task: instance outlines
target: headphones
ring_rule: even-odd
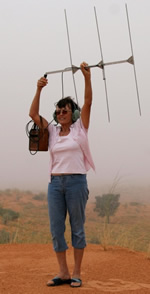
[[[70,98],[72,97],[67,97],[62,99],[55,105],[61,108],[66,106],[67,104],[71,104],[72,114],[72,121],[73,123],[77,121],[78,118],[80,118],[80,107]],[[56,114],[56,110],[53,114],[53,118],[56,122],[57,124],[58,122]]]

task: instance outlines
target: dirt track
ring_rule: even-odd
[[[94,294],[99,293],[103,294],[110,293],[119,293],[124,294],[133,293],[137,293],[141,294],[150,293],[150,261],[144,253],[131,252],[125,249],[115,248],[111,248],[107,251],[103,251],[101,247],[97,245],[88,245],[85,252],[82,269],[82,273],[83,287],[75,289],[67,285],[56,287],[47,287],[46,283],[48,279],[52,278],[56,275],[58,270],[54,253],[51,245],[36,245],[38,244],[25,245],[27,244],[19,245],[12,244],[14,245],[0,245],[0,294],[29,294],[66,293],[71,294],[71,293]],[[67,253],[68,263],[71,271],[73,267],[73,252],[71,247]]]

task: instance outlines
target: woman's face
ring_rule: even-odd
[[[61,125],[72,124],[72,111],[70,105],[67,104],[65,107],[59,108],[60,107],[56,106],[56,111],[55,113],[56,113],[57,120]]]

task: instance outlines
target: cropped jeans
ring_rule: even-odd
[[[71,230],[72,246],[77,249],[83,249],[86,245],[85,234],[84,230],[85,216],[85,209],[88,198],[88,194],[89,194],[86,177],[86,174],[72,174],[68,175],[51,176],[51,182],[48,186],[48,205],[50,221],[50,226],[52,237],[53,243],[53,247],[56,252],[60,252],[65,251],[68,247],[64,236],[65,230],[65,222],[68,211]]]

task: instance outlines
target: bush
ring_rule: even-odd
[[[118,194],[112,194],[108,193],[110,194],[104,194],[101,196],[96,196],[96,204],[95,202],[96,207],[95,207],[94,211],[97,211],[99,216],[104,217],[106,217],[106,223],[110,224],[109,223],[110,221],[110,216],[113,216],[118,208],[120,204],[119,201],[120,195]]]
[[[5,231],[6,230],[1,230],[0,233],[0,244],[3,244],[11,242],[10,241],[10,236],[9,232]]]
[[[3,224],[4,224],[6,225],[8,221],[13,221],[19,218],[19,213],[14,211],[10,209],[5,209],[1,207],[0,208],[0,216],[2,216],[2,220]]]
[[[130,205],[133,206],[141,206],[142,204],[138,202],[130,202]]]
[[[100,244],[100,241],[98,237],[96,236],[94,236],[90,238],[88,242],[88,243],[93,244]]]
[[[0,216],[4,215],[3,214],[3,209],[0,205]]]
[[[46,197],[45,193],[41,193],[36,195],[32,198],[35,200],[37,200],[42,201],[46,199]]]

